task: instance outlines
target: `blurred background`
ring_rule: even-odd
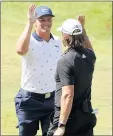
[[[27,21],[27,14],[28,8],[30,4],[35,4],[38,6],[42,5],[46,5],[50,7],[55,15],[55,17],[53,21],[53,25],[52,32],[58,36],[61,37],[60,33],[56,31],[56,28],[61,25],[64,20],[68,18],[76,18],[80,14],[84,14],[86,17],[86,25],[85,25],[88,35],[89,36],[96,54],[97,58],[93,80],[92,95],[92,99],[93,107],[99,109],[99,113],[97,115],[97,125],[95,128],[95,135],[112,135],[112,2],[2,2],[1,9],[1,135],[18,135],[18,129],[16,129],[17,121],[15,110],[14,102],[14,98],[20,86],[21,70],[21,60],[20,56],[16,54],[15,46],[17,41],[25,26]],[[40,130],[37,135],[41,134]]]

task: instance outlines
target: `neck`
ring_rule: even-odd
[[[42,32],[36,31],[36,32],[38,36],[46,41],[49,41],[50,39],[50,32]]]

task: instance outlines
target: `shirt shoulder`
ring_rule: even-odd
[[[53,41],[55,45],[55,46],[59,48],[61,54],[63,52],[62,47],[62,42],[59,37],[53,34],[52,35],[54,39]]]
[[[85,47],[84,53],[88,60],[94,63],[95,63],[96,59],[96,57],[95,53],[92,49],[86,48]]]
[[[29,42],[30,45],[34,44],[38,42],[32,35],[31,33],[30,40],[30,44]]]
[[[54,39],[57,43],[61,44],[62,42],[58,36],[54,35],[52,35]]]
[[[36,47],[39,47],[35,45],[40,44],[38,45],[42,44],[38,42],[32,35],[31,33],[29,44],[28,52],[24,55],[23,54],[22,58],[27,58],[28,57],[29,59],[29,55],[33,52],[32,51],[36,49]]]
[[[74,62],[77,55],[80,55],[74,50],[72,50],[63,55],[62,59],[64,59],[64,61],[68,63],[73,66],[74,66]]]
[[[67,55],[60,57],[62,58],[58,60],[57,65],[59,67],[63,69],[65,67],[73,67],[74,65],[74,56],[73,59],[71,54],[71,56],[66,54]]]
[[[54,39],[55,40],[59,40],[61,39],[57,36],[53,34],[52,35]]]
[[[74,84],[73,80],[74,82],[73,78],[74,74],[74,69],[72,68],[74,68],[72,64],[66,59],[63,57],[58,61],[57,66],[57,73],[61,83],[62,88],[63,86],[72,85]]]

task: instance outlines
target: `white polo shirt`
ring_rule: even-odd
[[[39,38],[36,33],[32,33],[35,35],[31,35],[29,47],[29,49],[28,53],[23,56],[22,57],[22,71],[21,84],[21,88],[28,91],[37,93],[41,93],[41,94],[54,91],[56,88],[56,86],[54,76],[56,69],[57,62],[60,58],[62,53],[61,45],[61,41],[60,40],[57,36],[53,35],[52,35],[53,37],[47,42]]]

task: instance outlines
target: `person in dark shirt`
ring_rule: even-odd
[[[62,58],[58,61],[57,66],[55,77],[56,82],[55,103],[55,108],[52,122],[49,128],[48,135],[49,136],[54,136],[52,135],[59,136],[93,136],[93,129],[96,125],[96,119],[97,121],[95,114],[94,114],[91,102],[91,91],[92,81],[94,69],[96,58],[94,51],[88,38],[84,27],[85,19],[86,18],[82,15],[78,17],[78,20],[74,19],[67,19],[58,30],[62,31],[62,38],[64,46],[68,48],[67,49],[62,56]]]

